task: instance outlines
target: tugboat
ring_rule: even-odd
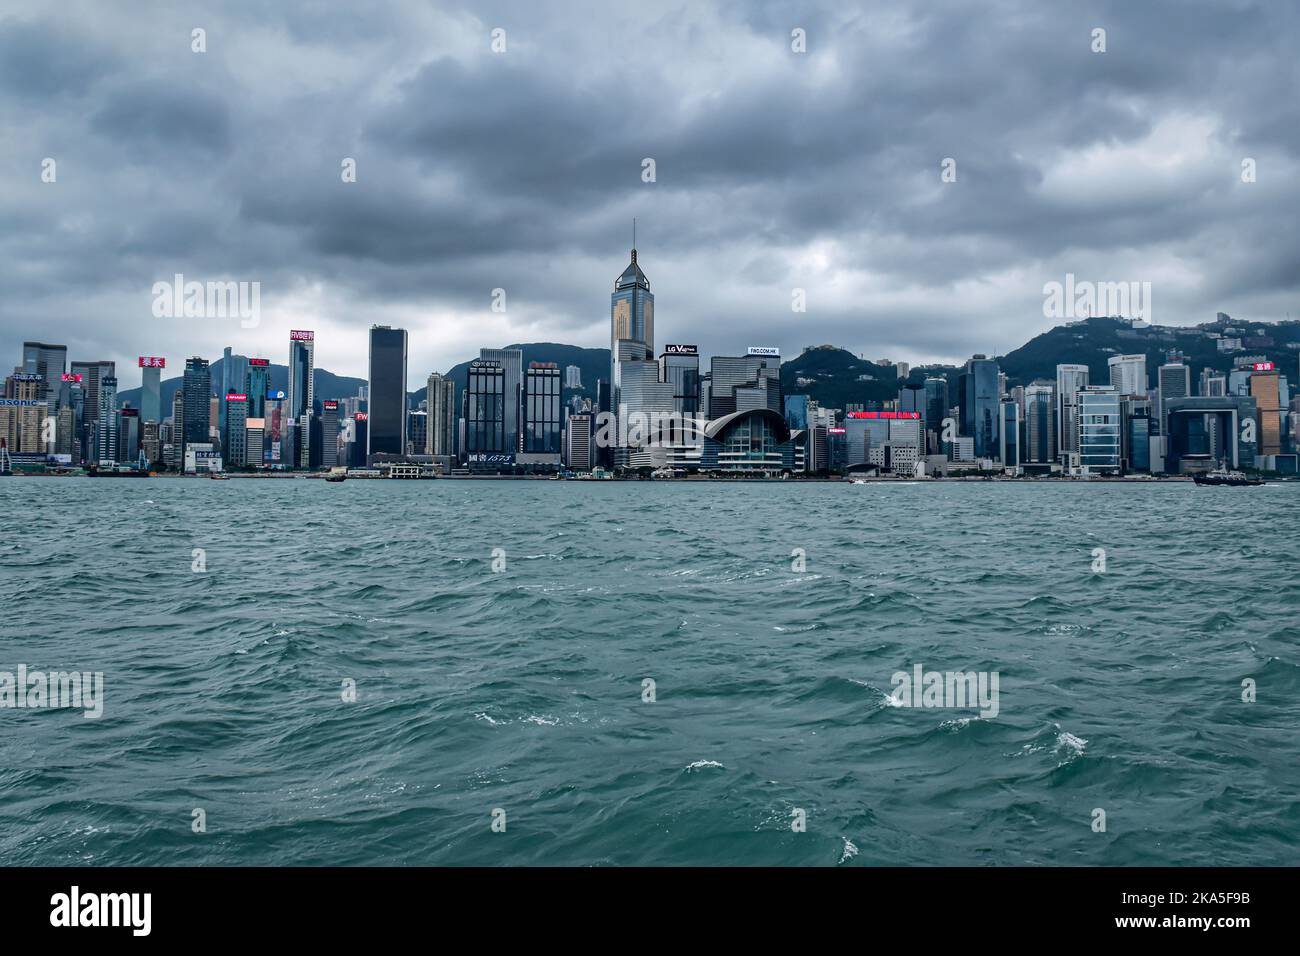
[[[1220,469],[1215,471],[1193,474],[1193,481],[1198,485],[1238,487],[1249,486],[1258,486],[1266,483],[1261,479],[1248,478],[1243,472]]]

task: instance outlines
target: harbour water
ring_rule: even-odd
[[[103,716],[52,708],[0,708],[0,850],[7,865],[151,864],[646,865],[1239,865],[1294,864],[1300,844],[1300,484],[1224,490],[1183,484],[955,483],[840,484],[652,482],[141,480],[0,479],[0,670],[103,672]],[[968,707],[901,707],[892,675],[922,669],[998,675],[997,716]]]

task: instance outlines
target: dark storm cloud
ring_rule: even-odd
[[[84,95],[94,82],[112,70],[116,59],[110,52],[101,48],[93,36],[85,35],[61,23],[31,23],[8,15],[0,18],[0,86],[6,93],[6,105],[11,109],[24,102],[41,106],[58,97]]]
[[[563,339],[591,346],[607,342],[609,284],[625,264],[632,216],[638,217],[641,259],[656,292],[659,339],[699,341],[708,354],[778,343],[786,354],[825,340],[877,357],[957,360],[973,351],[1007,351],[1053,323],[1042,316],[1042,284],[1072,272],[1097,281],[1152,280],[1159,322],[1205,321],[1220,309],[1248,318],[1275,319],[1298,305],[1300,241],[1294,228],[1300,157],[1296,9],[1279,3],[966,4],[483,4],[437,8],[414,0],[361,8],[302,2],[210,5],[76,3],[0,19],[0,282],[0,332],[13,351],[24,337],[65,340],[78,355],[215,354],[223,345],[280,359],[288,327],[317,328],[322,367],[360,373],[366,327],[377,321],[411,328],[413,378],[506,340]],[[261,281],[261,326],[153,320],[148,289],[179,271],[189,278]],[[492,288],[508,290],[507,315],[487,312]],[[39,182],[42,158],[58,160],[58,184]],[[807,289],[808,312],[790,312],[792,288]],[[1257,160],[1258,183],[1241,183],[1242,158]],[[1092,28],[1106,28],[1107,53],[1090,52]],[[208,53],[190,52],[193,28],[207,30]],[[939,182],[944,157],[957,160],[957,183]],[[808,53],[790,51],[792,29],[806,30]],[[340,181],[343,158],[357,160],[357,183]],[[490,31],[505,28],[507,52],[492,53]],[[643,158],[655,159],[657,183],[641,182]]]
[[[128,151],[142,151],[147,154],[195,148],[205,153],[222,153],[228,149],[231,132],[228,106],[215,94],[199,89],[188,89],[158,82],[129,84],[113,90],[102,107],[91,117],[90,128]]]

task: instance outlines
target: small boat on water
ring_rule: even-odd
[[[151,477],[151,473],[147,470],[142,469],[122,468],[106,468],[92,467],[87,470],[87,477],[118,477],[141,478]]]
[[[343,473],[333,473],[326,475],[325,480],[326,482],[337,483],[345,481],[347,476]]]
[[[1265,484],[1264,480],[1248,477],[1243,473],[1238,471],[1219,470],[1215,471],[1193,474],[1193,481],[1198,485],[1237,487],[1252,486],[1257,486]]]
[[[217,480],[226,481],[230,480],[229,476],[223,473],[213,471],[209,477],[213,480]]]

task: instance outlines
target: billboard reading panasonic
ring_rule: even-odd
[[[748,348],[748,354],[758,356],[780,356],[779,348],[775,347],[754,347],[752,346]]]

